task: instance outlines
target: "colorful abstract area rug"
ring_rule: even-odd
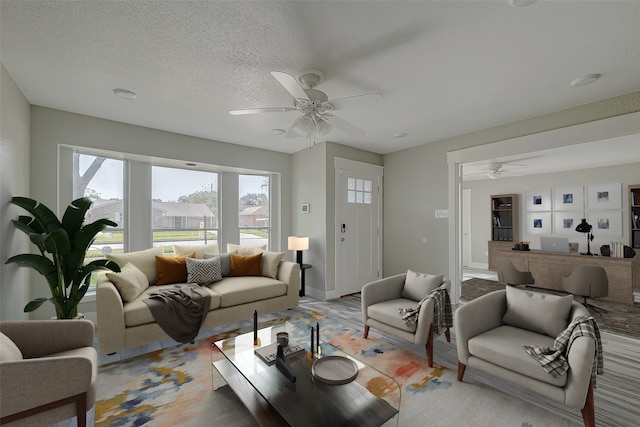
[[[346,353],[352,355],[395,380],[394,384],[377,377],[359,379],[372,393],[389,400],[401,410],[393,425],[406,426],[507,426],[522,427],[553,426],[571,426],[575,423],[536,406],[471,380],[460,383],[456,379],[456,373],[436,363],[433,368],[428,368],[425,358],[371,336],[365,340],[361,331],[344,325],[319,313],[299,308],[287,311],[286,315],[261,322],[261,327],[288,321],[304,329],[317,322],[321,325],[322,338]],[[99,367],[98,392],[95,414],[95,426],[213,426],[236,427],[255,426],[255,422],[230,389],[225,386],[213,391],[213,386],[224,382],[210,365],[224,356],[210,345],[215,341],[250,331],[247,321],[227,331],[213,331],[215,335],[197,341],[193,344],[180,345]]]

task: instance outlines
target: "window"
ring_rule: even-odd
[[[365,204],[372,204],[372,181],[367,179],[353,178],[349,177],[347,183],[348,186],[347,191],[347,199],[348,203]]]
[[[101,218],[106,218],[118,223],[117,227],[107,227],[105,231],[97,235],[96,239],[86,254],[85,263],[101,258],[110,253],[122,253],[124,244],[124,187],[123,183],[124,177],[124,162],[120,160],[85,154],[75,151],[73,155],[73,199],[84,197],[90,198],[93,202],[85,217],[85,223],[90,223]]]
[[[170,248],[172,244],[218,244],[219,210],[218,191],[218,174],[213,172],[190,170],[156,166],[152,166],[152,228],[154,245],[160,244]]]
[[[270,180],[268,175],[242,175],[239,176],[239,217],[238,222],[240,234],[239,239],[240,244],[248,246],[266,245],[269,249],[269,238],[271,230],[270,217]]]

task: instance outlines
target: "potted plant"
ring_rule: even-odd
[[[91,273],[97,270],[106,269],[119,272],[120,268],[116,263],[104,259],[96,260],[84,265],[85,254],[99,232],[103,231],[108,226],[117,226],[117,224],[107,219],[99,219],[92,223],[84,225],[84,217],[93,202],[87,198],[80,198],[73,201],[66,209],[61,222],[49,208],[33,199],[22,197],[13,197],[10,202],[28,211],[32,216],[21,216],[12,222],[18,229],[26,233],[39,250],[40,254],[22,254],[11,257],[5,262],[33,268],[47,280],[51,293],[51,298],[37,298],[29,302],[24,308],[24,312],[34,311],[46,301],[54,303],[57,319],[67,319],[76,317],[78,305],[89,288]]]

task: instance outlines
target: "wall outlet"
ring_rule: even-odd
[[[485,251],[484,255],[487,257],[488,257],[488,251]]]

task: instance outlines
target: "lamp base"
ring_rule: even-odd
[[[296,252],[296,261],[301,267],[303,263],[303,251],[299,250],[297,251]]]

